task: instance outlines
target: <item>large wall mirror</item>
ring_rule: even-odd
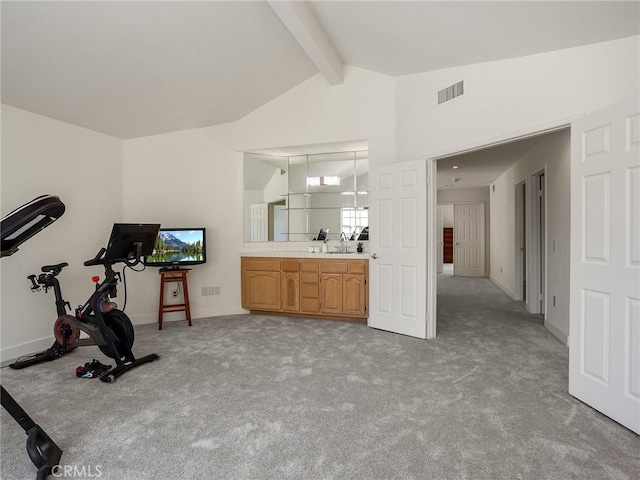
[[[333,147],[338,150],[337,145],[325,145],[322,152],[317,148],[301,148],[264,152],[246,152],[244,158],[244,242],[284,241],[341,240],[368,240],[369,226],[369,189],[368,178],[369,162],[366,142],[350,142],[349,147],[365,147],[346,150],[344,144],[339,151],[330,151]],[[306,150],[312,153],[297,153]]]

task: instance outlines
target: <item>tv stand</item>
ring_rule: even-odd
[[[164,313],[185,311],[188,324],[188,326],[192,326],[188,290],[187,275],[190,269],[181,269],[178,267],[172,267],[168,268],[162,268],[159,272],[161,277],[160,290],[159,313],[158,322],[159,330],[162,330],[163,315]],[[183,292],[184,302],[179,304],[165,304],[164,296],[165,284],[169,283],[175,283],[182,284]]]

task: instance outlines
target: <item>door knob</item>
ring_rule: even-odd
[[[371,256],[371,258],[375,259],[379,258],[378,257],[377,253],[373,253]]]

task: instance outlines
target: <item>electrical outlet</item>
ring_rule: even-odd
[[[220,295],[220,287],[218,286],[211,286],[207,287],[202,287],[202,294],[203,296],[216,295]]]

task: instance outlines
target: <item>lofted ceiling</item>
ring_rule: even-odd
[[[1,1],[1,90],[3,103],[123,139],[232,122],[237,120],[319,72],[333,85],[341,83],[343,63],[394,76],[520,56],[631,36],[640,33],[640,2],[584,1],[533,1],[529,2],[333,1],[303,2],[273,1]]]
[[[1,1],[1,97],[2,103],[122,139],[126,139],[234,122],[320,72],[329,85],[340,85],[345,64],[393,76],[399,76],[469,64],[512,58],[627,37],[640,34],[640,1],[310,1]],[[532,139],[438,161],[439,188],[470,188],[489,185],[537,140]],[[367,149],[367,140],[342,144],[295,146],[252,153],[287,156]],[[450,170],[454,161],[461,169]]]

